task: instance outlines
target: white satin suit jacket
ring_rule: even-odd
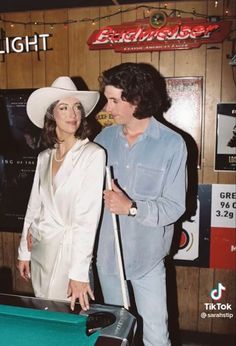
[[[101,212],[103,183],[104,179],[105,156],[104,149],[86,139],[78,140],[67,154],[60,168],[52,182],[52,160],[55,149],[47,149],[39,154],[34,180],[26,214],[20,245],[18,251],[18,260],[31,260],[31,275],[35,296],[54,299],[66,299],[69,279],[85,282],[89,282],[89,269],[91,261],[95,236]],[[26,236],[30,229],[33,239],[32,251],[28,252]]]

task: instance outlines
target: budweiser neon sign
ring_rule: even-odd
[[[158,28],[153,28],[149,23],[147,19],[124,23],[120,25],[107,26],[93,32],[87,42],[90,50],[107,49],[113,49],[117,52],[130,52],[167,50],[198,48],[201,44],[222,42],[230,32],[231,22],[227,21],[220,21],[215,23],[206,21],[205,19],[198,19],[194,20],[190,18],[168,18],[165,26]]]

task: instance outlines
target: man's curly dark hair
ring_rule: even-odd
[[[110,85],[122,90],[121,96],[123,100],[137,106],[134,115],[137,119],[141,119],[153,116],[157,118],[161,117],[171,106],[171,100],[167,92],[165,79],[151,64],[143,63],[134,63],[128,62],[113,67],[103,72],[99,79],[101,91],[104,92],[105,86]]]

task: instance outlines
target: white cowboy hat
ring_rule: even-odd
[[[73,82],[70,77],[66,76],[60,76],[54,81],[50,87],[46,87],[40,88],[34,91],[29,97],[26,107],[27,113],[31,121],[39,128],[43,128],[44,124],[44,118],[47,110],[50,105],[54,102],[63,98],[68,97],[75,97],[79,99],[84,108],[85,112],[85,116],[88,116],[92,111],[96,105],[99,99],[99,92],[95,91],[82,91],[78,90]]]

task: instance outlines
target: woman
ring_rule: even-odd
[[[91,112],[99,100],[99,93],[94,91],[79,91],[69,77],[58,77],[51,86],[38,89],[31,94],[27,103],[27,113],[30,119],[36,126],[43,128],[42,136],[48,148],[39,154],[31,193],[26,213],[20,245],[18,251],[18,266],[21,277],[27,280],[31,277],[35,296],[52,299],[67,299],[70,295],[71,299],[70,306],[73,311],[77,297],[84,311],[89,308],[89,298],[95,299],[89,283],[89,269],[91,262],[95,234],[100,216],[104,175],[105,155],[104,150],[87,139],[88,129],[86,118]]]

